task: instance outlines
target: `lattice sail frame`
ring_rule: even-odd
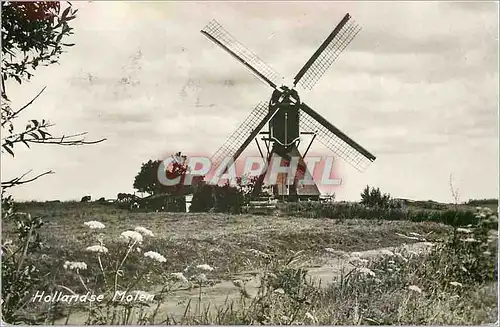
[[[332,64],[362,29],[349,15],[349,19],[347,22],[329,42],[329,43],[309,67],[305,73],[294,83],[299,83],[304,89],[311,90]]]
[[[245,65],[254,74],[265,81],[273,87],[281,85],[283,79],[274,69],[267,64],[256,54],[244,46],[238,41],[215,20],[213,20],[205,26],[201,31],[203,33],[209,36],[211,40],[220,45],[234,57]]]
[[[217,167],[228,157],[233,157],[245,141],[265,118],[269,113],[268,102],[259,102],[249,115],[225,142],[214,154],[211,159],[212,166]]]
[[[342,22],[337,26],[304,66],[294,80],[294,85],[299,84],[306,89],[311,90],[332,64],[360,31],[361,27],[352,20],[350,15],[346,14]],[[330,129],[304,111],[300,109],[300,128],[305,131],[316,132],[318,141],[336,154],[359,171],[364,171],[375,158],[363,148],[351,140],[334,126]],[[201,32],[212,41],[217,44],[239,61],[256,76],[274,88],[281,84],[282,80],[280,75],[253,52],[245,47],[225,30],[217,21],[212,20]],[[269,113],[268,103],[260,102],[246,119],[226,141],[212,157],[212,164],[218,166],[226,157],[231,157],[235,160],[241,153],[242,148],[246,147],[248,139]],[[332,124],[326,123],[327,126]]]
[[[300,122],[299,122],[301,130],[316,133],[316,140],[335,153],[345,161],[358,170],[358,171],[363,172],[368,168],[372,161],[336,135],[331,131],[320,123],[318,121],[302,110],[300,110]]]

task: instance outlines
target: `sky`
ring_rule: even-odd
[[[395,197],[452,202],[450,174],[462,200],[498,197],[499,152],[498,129],[498,4],[493,2],[214,2],[73,2],[79,10],[77,18],[72,21],[75,34],[68,40],[76,44],[62,55],[59,64],[38,69],[31,82],[20,85],[8,82],[7,87],[14,108],[22,106],[47,85],[46,90],[20,119],[22,127],[28,119],[44,118],[54,123],[53,135],[87,131],[87,140],[106,138],[104,143],[80,147],[34,146],[30,149],[18,147],[15,158],[2,154],[2,181],[32,169],[34,174],[53,169],[54,174],[14,189],[10,192],[19,200],[73,200],[85,196],[115,198],[118,192],[133,192],[133,181],[143,162],[181,151],[189,155],[210,155],[216,151],[260,101],[268,101],[272,90],[199,32],[208,22],[215,19],[238,40],[286,78],[293,77],[348,11],[362,30],[311,91],[298,90],[302,100],[378,158],[363,174],[340,160],[335,161],[335,170],[343,183],[334,190],[338,200],[359,200],[364,185],[376,186]],[[332,155],[316,141],[309,152],[318,155]],[[257,153],[256,145],[251,145],[243,156]]]

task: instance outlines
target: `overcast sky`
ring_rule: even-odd
[[[154,2],[73,2],[79,9],[78,17],[73,22],[75,33],[71,41],[76,44],[63,55],[59,64],[38,70],[32,82],[21,85],[7,84],[14,108],[21,106],[46,85],[47,89],[22,119],[45,118],[57,124],[53,131],[63,133],[89,131],[89,139],[108,138],[103,144],[81,147],[37,146],[28,151],[19,147],[15,159],[2,156],[2,181],[31,169],[38,173],[51,169],[57,173],[12,191],[17,198],[26,200],[79,199],[84,196],[115,198],[118,192],[132,192],[133,180],[143,162],[180,151],[190,154],[213,154],[258,102],[269,100],[271,91],[240,64],[198,32],[214,18],[239,40],[285,77],[293,77],[345,14],[349,12],[363,29],[322,78],[312,91],[299,91],[302,99],[331,122],[375,155],[377,159],[363,174],[338,160],[335,167],[344,183],[336,189],[338,199],[358,200],[364,184],[375,185],[397,197],[452,202],[448,176],[453,175],[462,201],[472,198],[498,197],[498,3],[404,2],[307,2],[302,3]],[[328,156],[328,151],[315,143],[310,152]],[[253,144],[247,153],[255,153],[256,148]]]

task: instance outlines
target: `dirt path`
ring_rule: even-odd
[[[364,259],[373,259],[381,256],[388,251],[399,251],[404,250],[417,252],[428,251],[434,244],[427,242],[418,242],[395,248],[384,248],[360,252],[353,252],[335,251],[326,249],[327,255],[323,258],[325,263],[318,267],[308,267],[308,276],[317,282],[321,281],[321,285],[325,286],[331,283],[335,278],[340,276],[343,269],[346,273],[355,267],[348,260],[354,256]],[[232,281],[238,279],[246,281],[245,288],[249,295],[253,297],[257,294],[260,283],[257,271],[233,275],[233,280],[225,280],[210,287],[203,287],[201,296],[202,298],[202,308],[210,304],[210,308],[214,310],[218,307],[222,307],[226,303],[239,300],[241,296],[239,289],[234,285]],[[169,316],[174,317],[176,320],[183,316],[187,303],[191,300],[191,310],[195,311],[200,294],[199,287],[194,289],[177,291],[172,294],[169,294],[167,300],[160,306],[156,320],[156,324]],[[78,314],[73,314],[69,322],[71,324],[80,324],[84,322],[85,316]],[[59,322],[63,323],[64,319]]]

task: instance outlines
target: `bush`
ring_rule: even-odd
[[[311,218],[352,219],[398,220],[407,220],[417,222],[422,222],[427,221],[446,224],[452,226],[465,226],[478,223],[478,219],[476,213],[472,210],[457,210],[453,209],[441,210],[412,209],[404,208],[396,208],[375,206],[371,207],[356,203],[331,203],[309,202],[298,202],[296,203],[289,203],[281,204],[280,208],[283,214],[289,216]]]
[[[361,199],[360,203],[368,207],[394,208],[402,208],[402,203],[396,200],[391,198],[390,194],[382,194],[379,188],[372,187],[371,190],[368,184],[361,194]]]
[[[207,212],[211,209],[215,207],[215,198],[213,192],[213,186],[204,184],[196,188],[194,192],[190,208],[190,212]]]
[[[246,202],[246,198],[241,188],[231,186],[227,184],[223,186],[202,184],[198,187],[193,194],[193,197],[190,209],[191,212],[206,212],[210,211],[222,213],[232,213],[234,214],[242,212],[242,208]]]

